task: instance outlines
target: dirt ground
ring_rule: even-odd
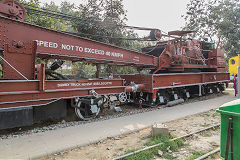
[[[40,160],[71,160],[75,159],[88,160],[108,160],[123,154],[127,151],[136,149],[143,148],[145,143],[149,141],[151,133],[151,127],[126,135],[119,137],[110,137],[107,139],[91,145],[74,149],[68,151],[62,152],[52,155],[48,157],[41,158]],[[220,119],[219,115],[215,110],[211,110],[200,114],[188,116],[183,118],[172,121],[165,123],[170,130],[171,134],[178,137],[186,134],[200,129],[205,128],[214,124],[220,123]],[[171,154],[179,159],[185,159],[192,156],[196,152],[206,153],[214,149],[219,146],[220,134],[220,129],[216,129],[208,132],[192,136],[185,141],[185,147],[179,149],[179,151]],[[159,156],[154,159],[161,159]],[[216,158],[219,159],[219,158],[216,154]]]

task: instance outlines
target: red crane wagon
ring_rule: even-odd
[[[114,95],[122,103],[137,103],[140,107],[145,106],[152,106],[160,104],[167,104],[176,103],[195,95],[204,95],[210,93],[216,93],[224,90],[224,83],[229,82],[229,75],[226,69],[226,61],[224,57],[224,51],[219,49],[214,49],[212,43],[204,42],[182,38],[188,31],[179,31],[169,32],[168,35],[164,35],[158,30],[151,31],[151,36],[158,38],[162,36],[168,36],[172,40],[164,41],[159,41],[156,46],[150,46],[142,49],[142,53],[125,49],[74,35],[45,28],[23,22],[26,15],[25,9],[17,2],[10,0],[3,0],[0,4],[0,55],[2,70],[2,76],[0,82],[0,129],[10,128],[29,125],[41,120],[64,117],[67,113],[67,106],[73,107],[77,116],[81,119],[88,120],[95,118],[99,113],[101,109],[111,103],[110,95]],[[71,79],[55,71],[63,64],[64,60],[74,61],[82,61],[97,64],[109,64],[130,66],[134,66],[140,71],[146,69],[151,71],[147,74],[118,75],[105,79],[98,77],[94,79]],[[56,59],[50,67],[36,63],[36,58],[45,59]]]

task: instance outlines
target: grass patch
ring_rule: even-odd
[[[202,135],[204,137],[208,137],[212,136],[212,135],[211,131],[205,131],[199,134]]]
[[[212,115],[213,118],[221,116],[220,115],[220,114],[216,112],[213,114]]]
[[[203,113],[203,116],[209,117],[210,115],[210,113]]]
[[[217,126],[211,129],[213,131],[215,131],[220,129],[220,125],[218,126]]]
[[[126,154],[139,150],[137,149],[129,149],[124,153]]]
[[[195,151],[191,154],[194,154],[192,156],[184,160],[194,160],[199,157],[205,154],[206,153],[201,152],[197,152]]]
[[[217,149],[218,145],[216,142],[215,142],[210,142],[210,143],[213,147],[214,145]],[[217,146],[217,147],[216,147],[216,146]]]
[[[164,153],[162,157],[166,159],[173,160],[177,158],[167,153]]]
[[[163,143],[163,144],[159,146],[149,150],[143,151],[141,152],[126,158],[123,160],[150,160],[154,159],[155,154],[156,155],[158,156],[158,150],[161,150],[163,153],[162,157],[168,159],[173,159],[177,158],[168,153],[168,150],[170,150],[174,152],[178,150],[178,149],[184,145],[184,143],[182,139],[180,139],[173,141],[169,141],[174,137],[170,136],[158,136],[156,137],[151,137],[149,142],[145,143],[145,146],[149,146],[161,143]],[[135,150],[128,150],[126,153],[126,154],[131,152],[129,151],[137,151]]]
[[[148,150],[141,152],[137,154],[130,156],[126,158],[123,159],[125,160],[153,160],[154,159],[154,155],[152,154],[152,150]]]
[[[207,123],[200,125],[205,128],[210,126],[210,124],[205,124]]]

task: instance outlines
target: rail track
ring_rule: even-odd
[[[220,147],[218,147],[218,148],[201,156],[201,157],[196,158],[195,160],[202,160],[207,158],[212,155],[217,153],[220,152]]]
[[[152,149],[164,144],[165,143],[157,143],[159,144],[152,145],[138,150],[127,154],[125,154],[121,156],[115,158],[112,160],[119,160],[124,159],[131,156],[135,154],[137,154],[144,151]],[[176,138],[171,139],[170,141],[175,141],[180,139],[184,139],[195,134],[201,133],[201,132],[209,130],[220,126],[220,123],[213,125],[209,127],[204,128],[190,133]],[[213,154],[219,152],[219,148],[217,149],[215,149],[215,150],[208,153],[196,159],[196,160],[200,160],[204,159]]]

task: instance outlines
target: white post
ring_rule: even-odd
[[[201,87],[201,85],[199,85],[199,96],[202,96]]]

